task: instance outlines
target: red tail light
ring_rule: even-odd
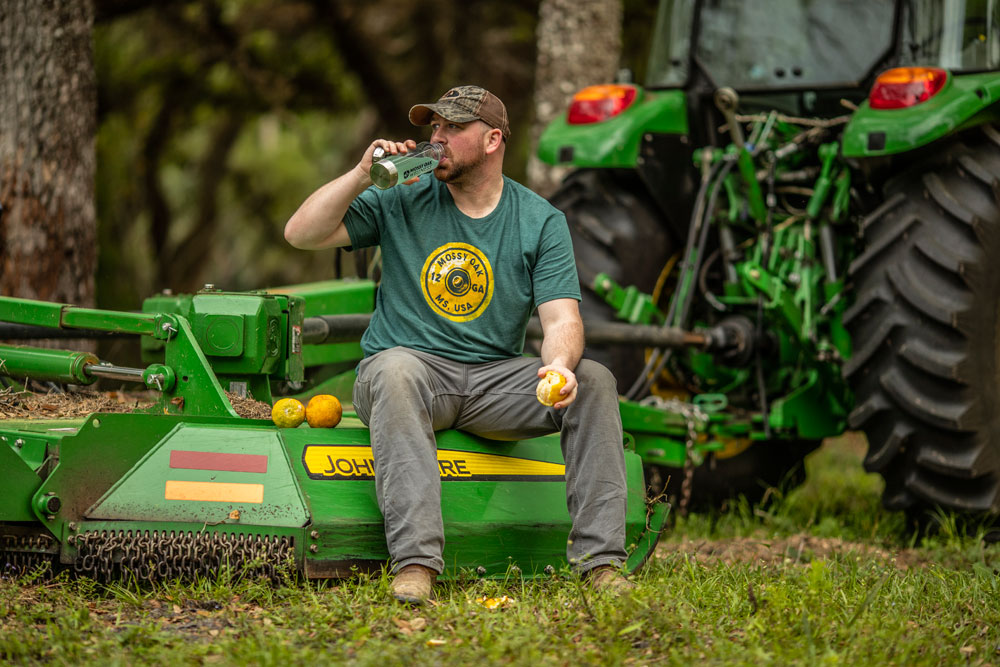
[[[910,107],[925,101],[940,91],[947,81],[948,74],[944,69],[917,67],[902,67],[888,70],[878,76],[869,96],[870,107],[876,109],[894,109]]]
[[[619,114],[630,106],[638,95],[635,86],[623,85],[598,85],[585,88],[574,95],[568,111],[568,124],[586,124],[599,122]]]

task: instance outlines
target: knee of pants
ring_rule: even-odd
[[[396,391],[403,390],[409,387],[422,387],[427,384],[429,377],[426,368],[420,359],[401,348],[393,348],[382,352],[371,358],[364,371],[364,380],[369,383],[374,391],[385,389]]]
[[[581,389],[598,394],[607,392],[617,398],[617,382],[610,370],[598,362],[588,359],[581,359],[574,372]]]

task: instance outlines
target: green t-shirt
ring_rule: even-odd
[[[360,342],[366,356],[398,345],[473,364],[513,357],[522,353],[526,325],[533,310],[541,303],[560,298],[581,298],[566,216],[538,195],[505,176],[500,202],[488,216],[474,220],[458,210],[447,187],[434,177],[423,177],[416,184],[383,190],[369,188],[353,201],[344,219],[353,247],[382,246],[382,278],[371,323]]]

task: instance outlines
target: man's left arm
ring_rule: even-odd
[[[543,365],[538,372],[539,378],[543,378],[548,371],[558,371],[568,380],[561,392],[562,398],[552,407],[559,409],[566,407],[574,401],[577,395],[577,382],[574,371],[582,355],[584,347],[584,330],[577,300],[572,298],[558,298],[538,305],[538,312],[543,334],[541,353]]]

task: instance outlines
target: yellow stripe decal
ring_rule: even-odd
[[[180,481],[167,480],[164,499],[173,500],[254,503],[259,504],[263,502],[264,484]]]
[[[553,481],[564,479],[565,468],[563,464],[485,453],[438,449],[437,454],[439,471],[442,480],[498,480]],[[341,446],[307,445],[303,453],[303,464],[310,479],[374,479],[374,463],[371,446]]]

